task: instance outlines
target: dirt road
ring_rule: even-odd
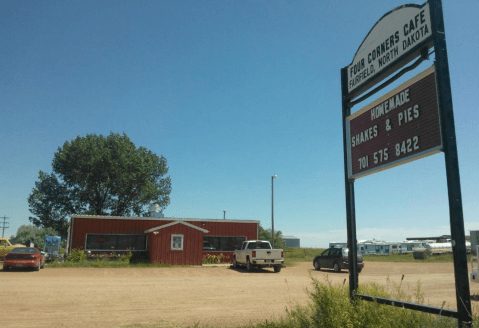
[[[149,323],[161,321],[182,326],[198,323],[202,325],[234,326],[252,321],[277,318],[285,314],[284,309],[295,304],[305,304],[309,301],[306,289],[311,287],[310,275],[324,281],[326,275],[333,283],[342,284],[348,277],[348,272],[314,271],[310,262],[286,268],[277,274],[270,270],[262,270],[252,273],[227,267],[131,268],[125,269],[44,269],[39,272],[26,272],[20,271],[0,272],[0,290],[2,297],[0,308],[0,322],[2,327],[113,327],[133,323]],[[401,289],[413,295],[418,282],[422,285],[426,303],[440,307],[445,300],[448,308],[456,308],[453,268],[452,264],[387,263],[367,262],[360,276],[360,283],[374,282],[389,286],[400,283],[401,275],[405,275]],[[471,294],[479,294],[479,284],[471,284]],[[473,308],[479,302],[473,301]]]

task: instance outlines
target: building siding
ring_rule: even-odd
[[[203,222],[206,224],[204,225],[200,222],[189,222],[199,227],[203,228],[209,231],[205,236],[242,236],[246,238],[246,240],[254,240],[258,239],[258,223],[254,222],[250,223],[246,223],[224,222],[219,221],[215,222]],[[203,251],[203,256],[212,255],[218,256],[222,254],[225,256],[221,259],[221,263],[228,263],[232,262],[233,258],[233,251],[207,251]]]
[[[143,234],[146,230],[157,227],[176,221],[186,222],[200,228],[208,230],[208,234],[181,223],[157,230],[158,234],[149,233],[147,237],[147,248],[150,253],[150,258],[153,263],[161,263],[195,265],[201,265],[203,256],[224,254],[223,262],[231,262],[234,251],[203,251],[203,236],[241,236],[249,240],[258,239],[259,222],[255,221],[248,222],[243,221],[201,220],[194,220],[170,218],[112,218],[96,216],[86,216],[74,215],[72,220],[69,250],[85,248],[86,237],[88,233],[103,234]],[[171,251],[171,234],[178,233],[173,231],[183,231],[178,234],[184,234],[184,251]],[[169,237],[163,234],[170,233]],[[159,236],[163,236],[160,241]]]
[[[285,247],[292,248],[300,248],[300,239],[298,238],[283,238],[283,239],[285,243]]]
[[[209,232],[204,235],[207,236],[244,236],[248,240],[253,240],[257,239],[257,229],[258,223],[254,222],[249,223],[243,222],[226,222],[216,221],[212,222],[204,221],[186,221],[189,223],[201,228],[208,230]]]
[[[174,220],[159,220],[155,218],[151,220],[128,220],[106,219],[80,218],[76,217],[73,221],[74,225],[73,226],[71,249],[84,249],[85,245],[85,240],[87,233],[119,234],[143,234],[145,230],[166,224],[171,222]]]
[[[157,230],[158,234],[151,232],[148,235],[148,244],[150,252],[150,262],[153,263],[179,265],[201,265],[203,252],[202,253],[203,238],[204,232],[198,230],[181,224],[177,224],[161,229]],[[171,234],[183,234],[183,250],[171,250]]]

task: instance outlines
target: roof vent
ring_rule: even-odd
[[[162,212],[161,214],[161,209],[159,205],[157,204],[151,204],[149,210],[149,215],[150,217],[163,218],[164,216]]]

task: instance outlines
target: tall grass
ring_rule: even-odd
[[[251,323],[241,328],[287,328],[298,327],[311,328],[315,327],[328,328],[346,327],[351,328],[361,328],[365,327],[376,328],[409,328],[413,327],[430,328],[442,328],[457,327],[458,323],[456,319],[380,304],[359,299],[351,300],[349,296],[349,285],[344,283],[340,285],[334,285],[327,278],[322,282],[312,277],[312,288],[308,292],[311,301],[305,306],[297,305],[289,309],[285,309],[285,314],[281,319],[274,321],[267,320],[257,323]],[[414,297],[412,297],[402,291],[400,283],[392,285],[392,291],[388,291],[385,287],[375,284],[366,284],[360,287],[359,293],[380,297],[418,303],[425,303],[419,282]],[[149,324],[137,324],[121,326],[127,328],[149,328],[170,327],[175,324],[166,325],[162,323],[151,323]],[[479,327],[477,315],[471,327]],[[210,327],[197,323],[192,327]]]
[[[279,321],[266,321],[245,326],[249,328],[316,327],[332,328],[341,327],[359,328],[366,327],[375,327],[379,328],[388,327],[400,328],[421,327],[427,328],[432,327],[457,327],[457,320],[452,318],[438,316],[416,311],[365,301],[358,299],[351,301],[349,295],[349,286],[344,284],[340,286],[333,286],[329,279],[322,283],[313,277],[313,288],[309,293],[311,301],[307,306],[297,306],[286,310],[286,315]],[[381,297],[406,301],[411,301],[411,297],[402,292],[399,285],[392,296],[384,287],[374,284],[360,286],[360,293]],[[413,302],[424,302],[419,286]],[[479,327],[475,321],[473,327]]]

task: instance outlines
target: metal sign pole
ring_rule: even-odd
[[[470,298],[470,292],[468,275],[462,201],[457,150],[451,89],[445,35],[443,13],[441,0],[430,0],[431,16],[431,22],[433,26],[433,31],[437,31],[434,36],[435,61],[437,76],[438,98],[441,120],[441,130],[444,149],[448,192],[450,216],[451,235],[453,250],[458,318],[460,326],[466,325],[472,321],[472,316]]]
[[[428,49],[433,46],[435,53],[435,72],[437,97],[437,106],[439,110],[441,136],[436,138],[443,141],[435,146],[444,149],[448,194],[456,292],[457,311],[431,306],[376,297],[357,293],[358,283],[356,227],[354,189],[355,169],[351,165],[351,176],[349,164],[357,164],[352,153],[348,150],[351,124],[347,121],[351,114],[351,106],[365,99],[407,71],[414,69],[420,64],[421,60],[404,69],[382,85],[353,102],[352,97],[358,96],[358,93],[366,91],[364,87],[372,87],[392,71],[384,71],[358,88],[355,84],[360,83],[371,74],[375,74],[374,65],[366,66],[363,52],[358,52],[349,66],[341,68],[342,109],[346,203],[347,226],[350,272],[350,297],[421,311],[433,314],[457,318],[460,327],[472,325],[472,317],[467,260],[465,242],[464,222],[458,160],[451,90],[443,17],[442,0],[430,0],[421,6],[415,5],[405,5],[397,8],[383,17],[389,20],[393,17],[400,17],[407,10],[417,10],[414,17],[416,25],[418,21],[422,24],[421,31],[416,31],[416,38],[424,37],[421,42],[398,58],[399,62],[391,66],[390,70],[400,68],[421,54],[422,58],[428,58]],[[394,48],[396,52],[401,43],[400,36],[405,38],[402,44],[408,45],[411,40],[408,35],[411,31],[407,29],[409,20],[405,20],[404,30],[400,26],[390,39],[391,44],[399,44]],[[370,32],[365,40],[369,42],[376,42],[376,34],[382,32],[388,24],[377,27],[382,18]],[[369,166],[368,156],[364,156],[359,164],[359,170],[363,162],[363,170]],[[363,140],[367,141],[379,135],[370,128],[369,133]],[[419,143],[422,135],[408,140],[415,140]],[[372,48],[370,54],[381,47]],[[361,133],[360,142],[355,145],[362,143],[363,138]],[[351,92],[347,91],[349,86],[353,87]],[[434,95],[430,101],[436,101]]]
[[[346,122],[347,118],[350,114],[349,102],[347,84],[347,68],[341,68],[342,109],[343,129],[344,166],[345,174],[346,208],[347,222],[347,236],[349,252],[348,257],[348,261],[350,266],[349,271],[349,275],[350,297],[353,298],[358,286],[357,250],[356,235],[355,203],[354,192],[354,180],[349,181],[348,174],[348,153],[347,149],[348,141]]]

